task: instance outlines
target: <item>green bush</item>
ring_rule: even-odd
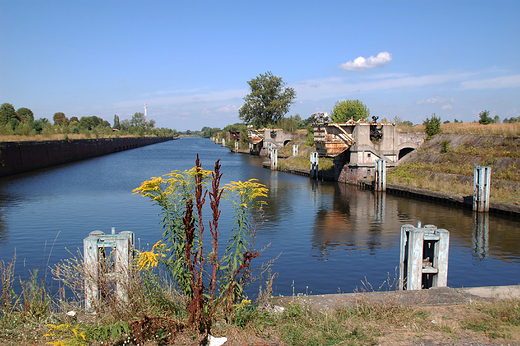
[[[425,131],[427,134],[429,139],[430,138],[432,137],[436,134],[440,132],[441,128],[441,119],[440,117],[436,117],[435,113],[433,114],[432,114],[431,118],[426,118],[426,120],[422,123],[425,127]]]

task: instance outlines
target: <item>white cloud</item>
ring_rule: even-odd
[[[511,88],[515,88],[520,87],[520,74],[515,74],[517,75],[503,76],[495,78],[477,80],[467,81],[461,82],[462,89],[488,89]]]
[[[450,105],[444,105],[440,108],[443,110],[451,110],[453,107]]]
[[[392,61],[392,53],[386,52],[380,52],[376,57],[372,56],[368,58],[361,57],[361,56],[352,61],[349,61],[340,65],[339,67],[351,71],[363,71],[366,69],[377,67],[383,67],[391,61]]]
[[[431,99],[421,100],[416,103],[418,104],[444,104],[446,101],[446,99],[439,97],[429,98]]]

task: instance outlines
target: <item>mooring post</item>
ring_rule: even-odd
[[[474,170],[474,183],[473,206],[473,210],[479,212],[489,212],[490,188],[491,171],[491,167],[483,166],[476,166]]]
[[[298,145],[293,145],[293,156],[297,156],[298,154]]]
[[[225,147],[225,140],[226,139],[222,138],[222,142],[221,146],[224,147]]]
[[[318,180],[318,169],[319,165],[318,160],[318,152],[311,152],[310,154],[311,172],[311,178],[315,177],[316,180]]]
[[[125,231],[115,234],[115,228],[112,228],[111,234],[105,234],[99,230],[91,232],[88,237],[84,239],[85,296],[85,307],[87,311],[92,311],[97,304],[100,298],[100,289],[99,284],[104,281],[115,283],[115,295],[118,300],[126,302],[128,299],[128,288],[131,266],[133,259],[134,237],[133,232]],[[107,248],[111,248],[113,250],[107,258]],[[100,280],[100,276],[106,277],[106,280]]]
[[[375,170],[376,168],[375,177],[375,191],[386,191],[386,161],[383,159],[378,159],[375,164]]]
[[[239,146],[239,142],[237,141],[235,141],[235,153],[238,153]]]
[[[277,168],[277,149],[272,149],[271,151],[270,158],[271,170],[276,170]]]
[[[414,290],[419,290],[424,288],[439,287],[447,286],[448,259],[449,249],[449,232],[444,229],[438,229],[433,225],[427,225],[422,228],[420,222],[417,227],[410,225],[403,225],[401,228],[401,241],[399,275],[399,289]]]

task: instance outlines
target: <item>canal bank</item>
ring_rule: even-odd
[[[383,292],[365,292],[334,294],[316,295],[302,295],[283,297],[276,297],[272,298],[272,303],[279,306],[285,306],[297,304],[309,308],[323,311],[355,306],[361,303],[382,304],[387,304],[391,303],[396,305],[415,306],[430,306],[462,304],[480,301],[490,301],[508,299],[520,299],[520,285],[509,285],[507,286],[491,286],[462,288],[438,287],[422,290],[385,291]]]
[[[125,137],[123,138],[83,139],[73,140],[43,141],[13,142],[8,142],[0,143],[0,177],[22,173],[67,163],[73,162],[117,152],[172,140],[175,138],[171,137]]]

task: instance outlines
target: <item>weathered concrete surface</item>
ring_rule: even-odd
[[[392,304],[418,306],[449,305],[471,302],[481,300],[489,300],[515,298],[520,298],[520,285],[513,286],[499,286],[464,288],[456,288],[444,287],[432,288],[427,290],[374,292],[360,293],[336,294],[281,297],[272,298],[273,304],[283,306],[291,304],[297,304],[319,310],[327,310],[370,303],[379,304]]]
[[[174,139],[171,137],[126,137],[124,138],[88,139],[76,140],[46,141],[10,142],[0,143],[0,177],[10,175],[26,172],[34,170],[72,162],[148,145],[166,141]]]

